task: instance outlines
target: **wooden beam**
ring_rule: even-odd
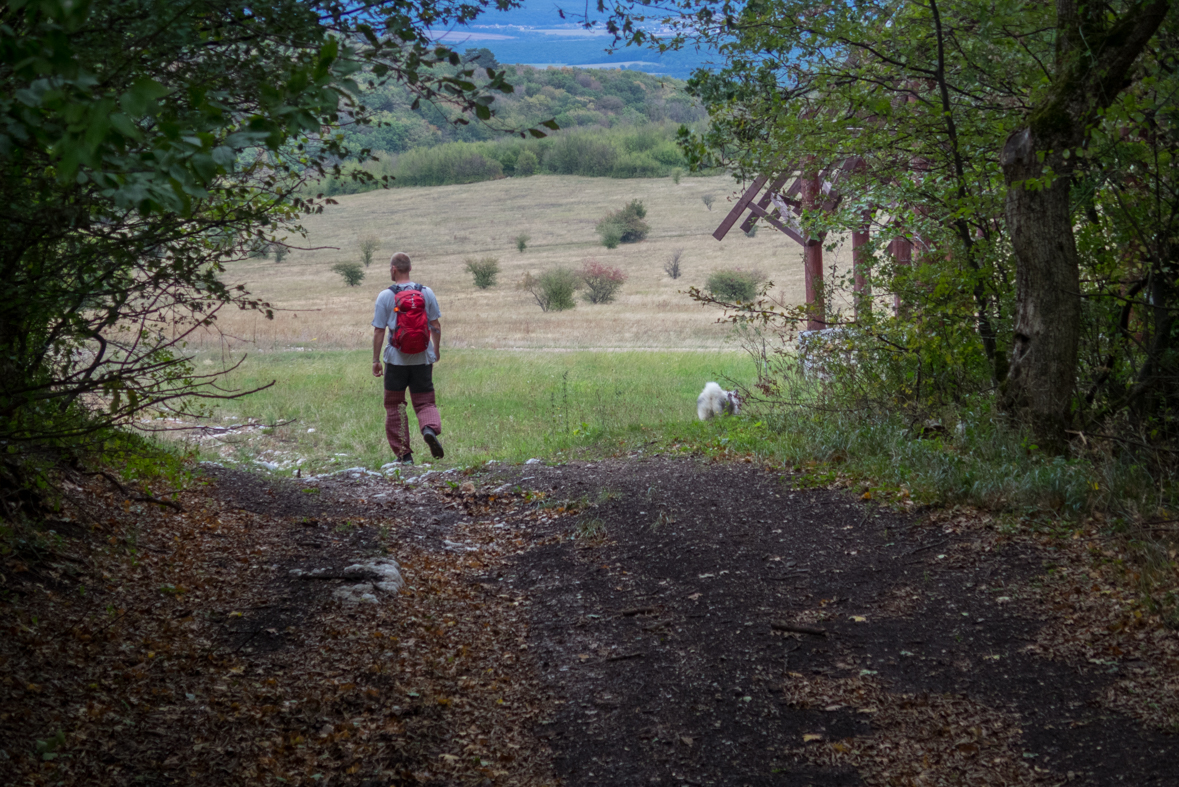
[[[719,241],[723,240],[727,233],[738,220],[769,178],[764,175],[759,175],[736,203],[722,222],[713,233],[713,237]]]

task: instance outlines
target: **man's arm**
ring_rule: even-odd
[[[440,360],[440,341],[441,337],[440,320],[429,320],[429,326],[431,338],[434,345],[435,353],[435,361]]]
[[[380,378],[383,374],[383,364],[381,358],[385,334],[385,328],[374,328],[373,343],[373,375]]]

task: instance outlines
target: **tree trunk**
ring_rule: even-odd
[[[1050,188],[1028,188],[1023,182],[1043,176],[1044,169],[1037,152],[1052,147],[1034,139],[1032,132],[1026,129],[1010,137],[1002,152],[1001,160],[1007,185],[1006,217],[1017,263],[1017,301],[1011,362],[1003,393],[1004,406],[1030,426],[1043,448],[1059,450],[1071,415],[1071,402],[1075,385],[1081,310],[1078,257],[1070,215],[1069,194],[1072,173],[1057,170]]]
[[[1017,297],[1015,330],[1010,367],[1001,402],[1007,410],[1029,425],[1041,447],[1057,451],[1063,446],[1075,385],[1080,322],[1079,260],[1070,213],[1069,192],[1076,153],[1102,109],[1107,108],[1131,81],[1131,67],[1169,12],[1172,0],[1138,0],[1113,16],[1105,4],[1093,0],[1056,0],[1056,52],[1053,84],[1029,116],[1027,124],[1009,137],[1000,156],[1007,189],[1006,216],[1017,264]],[[1053,178],[1046,186],[1045,173]]]

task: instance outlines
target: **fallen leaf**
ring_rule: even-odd
[[[803,735],[803,739],[804,743],[819,741],[823,740],[823,735],[821,734],[808,733]]]

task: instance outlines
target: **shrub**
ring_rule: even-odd
[[[609,249],[617,248],[621,241],[623,231],[621,226],[613,223],[599,224],[598,230],[603,246]]]
[[[704,204],[705,204],[710,212],[715,201],[715,196],[711,194],[706,194],[701,197]]]
[[[755,224],[750,227],[750,229],[744,232],[746,236],[752,238],[756,236],[759,226],[760,225]]]
[[[471,143],[455,143],[434,148],[418,148],[399,155],[394,175],[399,186],[429,186],[468,183],[504,178],[502,165],[495,159],[484,155],[483,148]]]
[[[599,221],[596,228],[601,237],[603,245],[609,248],[614,248],[620,243],[632,243],[642,241],[649,232],[649,226],[644,220],[647,211],[640,200],[632,200],[629,204],[617,211],[612,212]]]
[[[705,287],[716,299],[732,303],[741,302],[752,302],[757,296],[759,287],[765,280],[765,275],[758,271],[734,269],[714,271],[709,277]]]
[[[528,272],[520,284],[520,288],[530,292],[544,311],[560,311],[575,307],[574,295],[581,283],[581,279],[574,271],[564,268],[555,268],[543,272],[537,277]]]
[[[585,300],[592,304],[599,304],[611,302],[627,278],[627,274],[621,269],[601,264],[596,259],[586,259],[580,272],[580,277],[586,288],[584,296]]]
[[[539,167],[539,160],[535,154],[530,150],[526,150],[518,156],[515,166],[515,175],[527,177],[535,174]]]
[[[522,253],[524,252],[530,239],[530,235],[523,233],[516,236],[515,241],[518,251]]]
[[[681,264],[681,260],[683,253],[683,249],[675,249],[670,254],[664,265],[664,270],[673,280],[678,278],[682,275]]]
[[[270,251],[271,250],[274,256],[276,263],[282,263],[285,258],[289,253],[289,248],[284,244],[276,243],[271,245]]]
[[[332,266],[331,270],[339,274],[347,286],[358,286],[363,280],[365,276],[365,272],[359,263],[353,262],[341,262]]]
[[[379,238],[373,235],[368,235],[361,238],[358,242],[358,246],[363,264],[366,268],[370,266],[375,252],[379,249],[381,244]]]
[[[497,276],[500,270],[497,257],[486,257],[481,259],[468,258],[465,262],[466,268],[473,276],[475,286],[480,289],[487,289],[495,285]]]

